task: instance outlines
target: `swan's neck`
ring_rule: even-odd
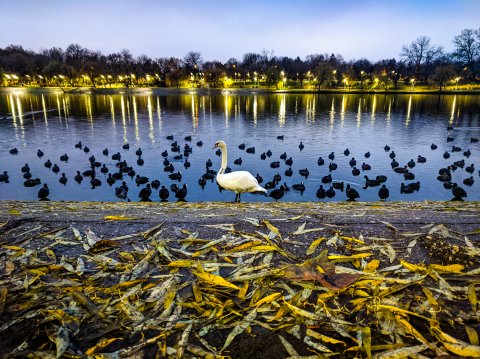
[[[227,166],[227,148],[226,146],[222,146],[221,151],[222,151],[221,158],[221,166],[218,172],[218,174],[222,174],[224,173]]]

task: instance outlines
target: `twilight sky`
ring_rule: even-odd
[[[255,0],[169,0],[0,0],[0,48],[15,44],[35,51],[56,46],[65,49],[71,42],[107,54],[127,48],[135,57],[144,54],[150,57],[160,57],[173,56],[183,58],[186,53],[193,50],[201,53],[204,60],[217,60],[225,62],[232,56],[240,60],[246,52],[260,52],[264,49],[274,51],[274,56],[304,57],[314,53],[339,53],[347,60],[366,58],[372,61],[389,58],[398,58],[403,44],[408,44],[421,35],[430,36],[432,44],[442,46],[448,51],[453,51],[452,38],[466,28],[480,29],[480,0]]]

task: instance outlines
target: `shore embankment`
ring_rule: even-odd
[[[440,91],[437,89],[419,89],[415,90],[403,89],[389,89],[385,90],[375,89],[344,89],[340,88],[326,89],[305,89],[297,88],[285,89],[263,88],[178,88],[153,87],[0,87],[0,92],[13,92],[17,91],[31,93],[53,93],[76,94],[102,94],[106,95],[117,94],[148,94],[163,95],[189,93],[195,93],[199,95],[226,94],[236,94],[240,95],[255,94],[359,94],[374,95],[395,94],[418,95],[480,95],[480,89],[476,88],[468,89],[448,89]]]
[[[280,358],[357,357],[396,357],[397,353],[421,353],[423,357],[478,356],[480,348],[475,342],[479,324],[477,296],[480,270],[480,202],[456,202],[218,203],[137,203],[1,201],[0,212],[0,355],[5,358],[34,357],[48,358],[89,356],[127,358],[136,357]]]

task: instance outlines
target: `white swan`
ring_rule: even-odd
[[[220,148],[222,153],[221,162],[221,166],[217,174],[216,179],[217,183],[224,189],[232,191],[236,193],[235,202],[240,202],[240,195],[244,192],[267,192],[267,190],[259,185],[257,179],[252,174],[247,171],[236,171],[228,173],[224,173],[227,166],[227,147],[224,141],[221,140],[216,142],[214,148]]]

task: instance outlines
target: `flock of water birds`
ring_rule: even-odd
[[[77,170],[73,176],[61,171],[60,166],[47,158],[43,166],[58,175],[58,181],[65,186],[72,180],[78,183],[89,180],[92,190],[104,184],[112,187],[114,195],[122,201],[137,200],[129,197],[129,186],[134,181],[137,186],[143,186],[137,195],[139,201],[152,201],[157,191],[160,201],[165,202],[171,200],[184,201],[188,200],[188,188],[186,184],[180,185],[183,176],[181,171],[175,167],[182,162],[185,172],[191,165],[189,158],[193,153],[192,136],[186,136],[182,147],[172,134],[165,138],[170,141],[170,151],[164,150],[161,154],[163,161],[163,169],[173,183],[163,186],[158,179],[151,179],[139,173],[144,163],[142,148],[134,150],[137,157],[136,166],[123,159],[120,151],[112,152],[106,147],[99,156],[89,155],[90,149],[80,141],[72,146],[71,150],[84,151],[89,161],[78,165],[82,168],[89,168],[83,171]],[[205,164],[206,170],[198,180],[198,185],[203,189],[209,181],[216,181],[220,191],[227,190],[235,193],[235,202],[240,202],[242,193],[258,193],[269,197],[278,202],[290,188],[301,193],[306,189],[304,182],[289,185],[278,171],[271,180],[264,180],[260,174],[253,175],[247,171],[233,171],[228,165],[227,144],[223,141],[219,141],[214,144],[215,154],[221,157],[221,166],[218,171],[212,170],[213,162],[209,158]],[[472,186],[474,182],[475,163],[467,165],[465,160],[471,156],[470,148],[464,151],[459,147],[452,145],[452,151],[444,151],[443,158],[448,160],[452,152],[463,152],[464,157],[438,170],[437,180],[442,182],[445,189],[451,191],[454,200],[462,200],[467,197],[467,192],[463,186]],[[326,159],[319,157],[316,165],[328,167],[329,173],[321,178],[321,183],[316,191],[316,197],[320,200],[335,197],[339,191],[345,193],[345,200],[354,201],[361,198],[359,191],[342,181],[336,181],[333,176],[338,167],[335,158],[339,156],[332,151]],[[348,162],[353,176],[359,176],[363,173],[365,181],[363,188],[378,187],[378,198],[384,201],[389,198],[390,191],[387,185],[388,173],[369,178],[367,174],[372,166],[366,162],[370,157],[370,152],[363,153],[364,160],[360,166],[347,147],[342,154],[347,158],[351,157]],[[386,144],[384,150],[390,158],[392,172],[403,176],[406,183],[401,183],[400,192],[407,194],[420,190],[421,182],[415,179],[413,168],[426,162],[427,158],[421,155],[405,164],[397,162],[395,152]],[[23,175],[25,187],[38,187],[38,198],[43,201],[50,199],[50,190],[47,183],[42,183],[42,179],[34,176],[28,162],[18,169]],[[294,173],[292,167],[294,159],[285,152],[279,155],[279,160],[271,161],[270,167],[275,170],[282,166],[282,161],[287,168],[284,172],[284,177],[291,177]],[[468,174],[461,185],[452,180],[452,173],[457,170],[464,171]],[[4,183],[9,183],[9,172],[0,170],[0,187]],[[254,156],[256,151],[255,147],[248,147],[243,143],[237,147]],[[273,155],[271,149],[260,154],[260,160],[271,160]],[[308,168],[298,169],[299,175],[307,179],[310,173]],[[59,155],[59,162],[68,162],[69,158],[68,153]],[[232,162],[236,166],[242,166],[242,160],[240,156]],[[19,153],[18,148],[11,148],[8,153],[15,155]],[[36,154],[39,160],[45,155],[39,148]],[[130,145],[125,143],[121,151],[130,151]],[[454,138],[447,134],[446,142],[453,142]],[[471,137],[470,143],[478,142],[479,138]],[[433,152],[438,147],[433,142],[430,147]],[[305,146],[301,141],[298,146],[301,152]],[[203,141],[197,141],[196,146],[203,147]],[[281,135],[276,138],[282,142],[285,136]],[[454,129],[449,126],[446,131]],[[104,161],[100,160],[101,155]]]

